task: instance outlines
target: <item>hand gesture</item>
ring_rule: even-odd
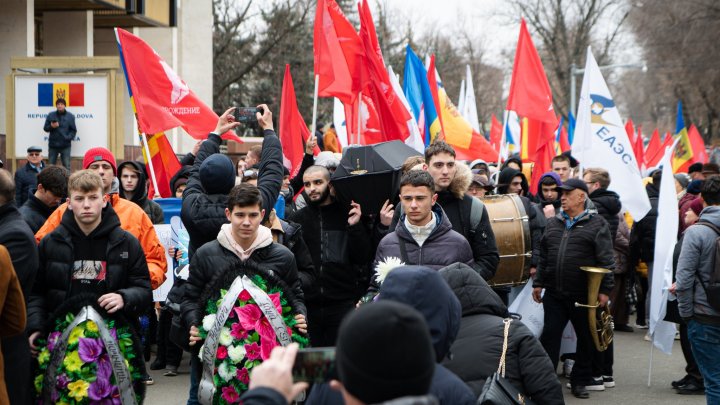
[[[237,127],[241,124],[235,121],[233,113],[237,107],[231,107],[224,112],[219,118],[214,131],[212,131],[216,134],[221,135],[232,129]]]
[[[294,319],[296,320],[296,322],[295,326],[298,330],[300,332],[304,334],[307,334],[307,322],[305,316],[301,314],[297,314]]]
[[[351,208],[349,212],[348,223],[349,226],[353,226],[359,223],[362,214],[361,210],[361,206],[357,203],[353,201],[351,203]]]
[[[258,112],[256,113],[256,117],[259,125],[261,129],[265,130],[269,129],[270,130],[274,130],[272,118],[272,113],[269,108],[266,104],[263,104],[256,106],[263,109],[263,113],[262,115]]]
[[[273,349],[269,358],[254,368],[250,380],[249,388],[266,387],[271,388],[281,393],[289,403],[303,391],[308,388],[308,384],[304,382],[298,383],[293,383],[292,370],[298,350],[298,343],[293,343],[286,347],[277,346]]]
[[[98,298],[98,304],[103,308],[110,314],[114,313],[120,310],[124,307],[124,302],[123,298],[120,294],[114,293],[108,293]]]
[[[305,153],[308,154],[312,155],[317,144],[317,140],[315,136],[311,134],[307,141],[305,147]]]
[[[537,303],[542,303],[542,298],[541,294],[542,292],[542,288],[540,287],[535,287],[537,288],[533,288],[532,296],[534,301]]]
[[[387,227],[391,225],[394,214],[394,205],[390,204],[389,200],[386,200],[383,206],[380,211],[379,215],[381,224]]]

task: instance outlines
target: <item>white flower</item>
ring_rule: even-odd
[[[218,340],[221,345],[225,346],[229,346],[232,344],[233,338],[232,338],[230,329],[224,326],[221,330],[220,335]]]
[[[200,348],[199,352],[198,353],[198,357],[202,362],[203,358],[204,345],[204,343]]]
[[[236,346],[229,346],[227,350],[228,350],[228,355],[232,362],[236,364],[240,362],[245,356],[246,355],[246,351],[243,345],[240,345]]]
[[[225,362],[222,362],[218,368],[218,374],[224,382],[228,382],[235,378],[237,370],[235,366],[229,365]]]
[[[386,257],[385,260],[378,263],[375,269],[378,283],[382,283],[391,270],[404,265],[406,264],[400,260],[402,259],[395,257]]]
[[[211,330],[215,322],[216,316],[215,314],[209,314],[204,317],[202,321],[202,326],[205,331],[208,332]]]

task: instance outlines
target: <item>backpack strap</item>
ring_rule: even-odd
[[[474,233],[481,221],[484,209],[484,203],[478,199],[473,197],[472,200],[470,214],[470,232]]]
[[[718,243],[720,243],[717,239],[720,239],[720,228],[708,221],[699,221],[695,224],[704,226],[712,229],[718,236],[716,240],[715,249],[718,250]],[[711,276],[711,282],[715,282],[720,279],[720,270],[718,267],[718,263],[715,263],[714,270]],[[700,282],[707,295],[707,288],[701,276],[696,272],[696,275]],[[715,258],[717,258],[717,253],[716,251]]]
[[[708,221],[699,221],[695,224],[700,225],[702,225],[712,229],[712,230],[720,236],[720,228],[719,228],[715,225],[712,223]]]

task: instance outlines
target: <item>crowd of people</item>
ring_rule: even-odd
[[[292,402],[302,391],[308,391],[306,404],[474,404],[500,364],[505,379],[534,403],[563,404],[563,388],[557,373],[561,360],[570,393],[579,399],[613,386],[613,342],[600,351],[589,327],[588,306],[588,277],[581,267],[605,268],[597,293],[597,306],[613,313],[615,333],[647,329],[661,169],[648,170],[645,188],[653,209],[642,219],[634,222],[610,187],[612,180],[604,168],[585,168],[581,174],[571,154],[556,155],[550,171],[531,189],[528,164],[513,156],[499,166],[482,161],[460,162],[451,146],[439,140],[405,162],[398,189],[375,214],[355,201],[339,199],[331,179],[341,151],[334,129],[308,138],[301,166],[294,177],[283,163],[283,152],[268,106],[256,115],[264,141],[235,163],[220,151],[221,134],[239,126],[228,108],[207,138],[181,159],[182,169],[169,181],[173,195],[182,199],[181,218],[189,236],[189,246],[162,246],[153,225],[165,222],[163,209],[147,195],[148,176],[143,163],[128,161],[118,165],[111,151],[100,147],[88,150],[78,172],[42,160],[42,147],[28,147],[27,163],[12,174],[0,168],[0,331],[5,375],[0,366],[0,403],[25,404],[36,402],[33,382],[36,358],[46,344],[53,313],[67,301],[89,297],[107,314],[122,314],[143,336],[147,366],[177,377],[183,350],[192,352],[188,404],[197,404],[204,372],[201,348],[211,338],[203,324],[207,300],[206,288],[225,275],[246,269],[286,287],[284,298],[293,311],[290,332],[304,337],[313,347],[336,347],[334,379],[309,385],[292,379],[291,370],[298,348],[295,343],[278,347],[249,376],[248,390],[236,399],[246,404],[279,404]],[[674,177],[681,225],[675,255],[674,305],[668,305],[668,320],[678,323],[687,375],[672,383],[680,394],[705,394],[709,405],[720,403],[720,372],[714,359],[720,352],[720,310],[714,297],[716,240],[720,234],[720,169],[714,164],[696,164]],[[492,282],[501,261],[491,216],[482,199],[494,194],[516,196],[528,222],[530,255],[525,276],[532,287],[532,298],[544,307],[544,328],[538,338],[508,308],[515,291]],[[167,278],[166,252],[175,262],[185,255],[190,260],[187,280],[178,279],[165,302],[153,305],[152,293]],[[575,353],[560,354],[562,332],[570,321],[578,338]],[[144,384],[154,383],[146,370],[141,371]],[[152,341],[158,345],[154,362],[150,362]],[[50,150],[65,157],[59,143]],[[318,144],[326,152],[314,157]],[[156,327],[143,327],[144,319]]]

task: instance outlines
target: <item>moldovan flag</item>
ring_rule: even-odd
[[[446,93],[439,75],[435,69],[428,72],[436,75],[438,84],[437,91],[439,99],[441,115],[442,119],[443,131],[445,137],[444,141],[453,147],[459,160],[466,160],[471,161],[479,158],[491,163],[498,159],[498,153],[482,135],[473,129],[469,123],[462,116]],[[430,63],[433,68],[435,63]]]
[[[84,83],[38,83],[38,107],[54,107],[57,100],[61,98],[65,100],[67,107],[80,107],[84,106]]]
[[[290,169],[290,177],[294,177],[299,169],[304,156],[304,142],[307,142],[310,132],[305,122],[298,109],[295,91],[290,71],[290,65],[286,64],[282,88],[282,93],[280,106],[279,127],[279,137],[282,147],[284,164]]]
[[[643,218],[651,208],[649,199],[644,190],[641,174],[621,118],[608,88],[591,51],[588,46],[586,61],[575,132],[572,147],[573,154],[584,167],[600,167],[608,170],[611,180],[609,189],[618,193],[623,205],[637,222]]]
[[[175,197],[174,190],[170,190],[170,181],[175,174],[182,168],[173,149],[164,133],[158,133],[156,134],[147,136],[147,142],[151,161],[152,159],[152,168],[157,185],[157,192],[162,198]],[[148,196],[151,200],[155,194],[154,185],[151,180],[149,184]],[[151,168],[148,162],[148,157],[143,147],[143,156],[149,173]]]
[[[678,101],[677,107],[676,124],[675,138],[677,141],[672,160],[672,164],[673,172],[687,172],[689,168],[690,162],[694,154],[693,150],[684,121],[682,110],[682,102]]]
[[[520,142],[522,146],[521,153],[523,160],[535,162],[531,183],[531,189],[535,189],[543,173],[550,171],[551,167],[550,162],[554,153],[555,132],[558,126],[558,122],[553,107],[551,90],[540,58],[530,36],[524,18],[521,24],[514,64],[509,95],[506,110],[513,111],[521,118],[522,137]]]
[[[147,134],[156,134],[180,126],[195,139],[206,139],[208,133],[215,128],[218,118],[217,114],[194,94],[187,85],[155,51],[140,38],[120,28],[115,28],[120,58],[125,74],[131,104],[136,115],[140,132]],[[229,131],[221,136],[225,139],[232,139],[238,142],[243,142],[233,132]]]

